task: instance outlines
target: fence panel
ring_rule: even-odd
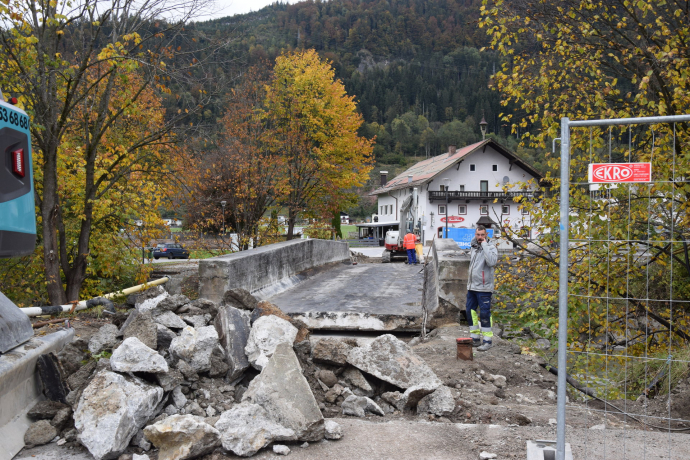
[[[678,392],[675,385],[690,375],[690,147],[689,115],[677,116],[584,121],[561,120],[561,148],[558,367],[557,460],[565,460],[566,422],[568,414],[582,414],[582,401],[588,414],[603,415],[606,429],[617,427],[616,435],[586,434],[585,447],[577,458],[597,459],[690,458],[686,439],[679,433],[690,432],[690,394]],[[658,436],[651,437],[651,431],[666,432],[666,445],[660,445]],[[571,383],[570,404],[566,403],[566,378]]]

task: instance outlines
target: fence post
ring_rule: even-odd
[[[559,313],[558,346],[558,359],[557,414],[557,460],[565,460],[566,400],[567,348],[568,293],[568,243],[569,221],[569,177],[570,155],[570,129],[568,117],[562,117],[561,122],[561,175],[560,198],[560,249],[559,272]]]

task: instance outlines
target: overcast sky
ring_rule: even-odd
[[[204,19],[209,19],[229,16],[246,13],[252,11],[256,11],[270,4],[275,3],[276,0],[215,0],[214,11],[216,11]],[[295,3],[299,0],[279,0],[283,3]]]

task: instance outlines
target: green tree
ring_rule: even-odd
[[[571,215],[570,235],[573,240],[569,259],[571,336],[574,348],[585,349],[628,344],[631,354],[652,351],[661,344],[668,351],[672,333],[683,341],[690,340],[688,333],[690,286],[690,260],[687,256],[690,222],[690,132],[685,122],[674,126],[658,125],[644,128],[571,130],[571,183],[586,182],[587,164],[605,161],[651,161],[654,183],[647,185],[624,185],[592,195],[587,187],[572,185],[570,199]],[[492,38],[492,47],[511,59],[493,78],[504,105],[517,104],[521,116],[503,115],[503,120],[512,122],[513,131],[533,125],[536,129],[522,138],[525,143],[544,149],[559,132],[560,118],[585,119],[684,114],[690,105],[690,52],[688,12],[686,4],[647,0],[614,2],[574,0],[542,1],[527,4],[498,1],[489,6],[484,4],[481,24]],[[506,286],[507,302],[523,305],[517,318],[535,324],[547,324],[552,332],[556,331],[557,275],[558,256],[552,249],[558,242],[558,211],[560,198],[557,194],[538,203],[525,201],[523,205],[529,217],[526,229],[506,228],[506,235],[533,257],[525,258],[515,272],[502,272],[500,284]],[[550,172],[545,179],[557,191],[561,180]],[[648,316],[659,326],[640,325]],[[558,160],[551,161],[550,170],[558,170]]]
[[[373,142],[357,135],[363,119],[357,112],[353,97],[347,95],[341,82],[335,79],[334,72],[329,63],[323,61],[314,50],[285,53],[277,59],[272,79],[267,89],[265,116],[270,128],[275,150],[281,153],[284,170],[277,189],[278,202],[288,209],[288,239],[292,239],[295,221],[302,214],[330,219],[333,213],[353,203],[356,198],[350,189],[363,183],[371,167],[370,162]]]

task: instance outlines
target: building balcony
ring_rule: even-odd
[[[501,191],[429,191],[429,202],[440,201],[445,202],[447,193],[448,197],[448,201],[480,199],[487,200],[493,200],[495,199],[504,200],[508,199],[515,200],[518,196],[526,199],[538,199],[542,197],[543,193],[540,191],[509,191],[507,192]]]

